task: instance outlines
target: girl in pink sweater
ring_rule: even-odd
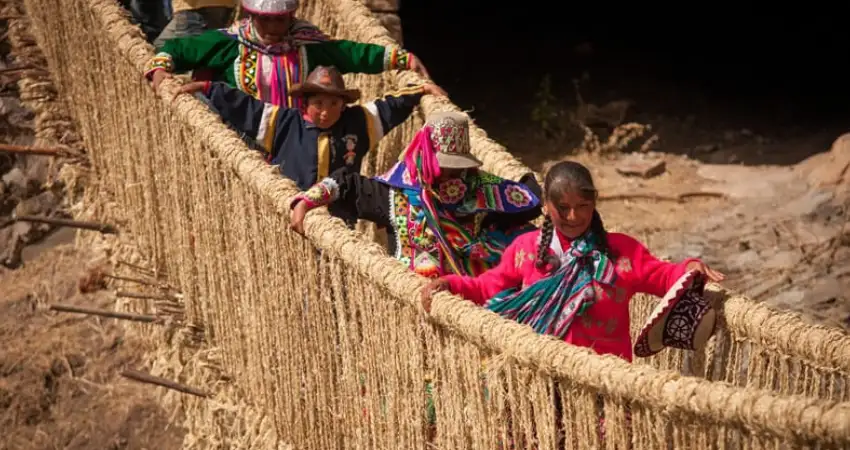
[[[591,348],[599,354],[613,354],[631,362],[633,356],[630,336],[629,301],[635,293],[646,293],[662,297],[686,271],[699,271],[710,281],[721,281],[724,275],[709,268],[698,259],[689,259],[677,264],[657,260],[639,241],[625,234],[606,232],[596,206],[597,191],[587,168],[577,162],[565,161],[553,166],[546,175],[543,196],[546,219],[540,230],[519,236],[505,251],[498,265],[476,277],[449,275],[433,281],[422,293],[423,306],[429,312],[432,292],[448,290],[506,317],[531,326],[539,333],[554,335],[571,344]]]

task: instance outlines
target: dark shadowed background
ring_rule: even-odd
[[[529,117],[529,105],[544,73],[550,75],[554,88],[568,101],[575,99],[571,79],[585,72],[590,76],[582,91],[588,101],[599,102],[626,97],[635,101],[640,111],[669,115],[694,115],[703,121],[757,129],[825,126],[832,123],[847,123],[849,90],[844,66],[850,50],[850,35],[839,6],[802,9],[800,4],[758,6],[680,3],[676,6],[618,6],[599,1],[597,7],[552,1],[553,8],[525,7],[526,3],[518,2],[447,1],[403,0],[400,11],[406,47],[420,55],[436,82],[446,87],[454,101],[464,109],[474,109],[476,118],[498,139],[497,125],[507,119],[520,125]],[[582,44],[592,52],[576,51]],[[537,6],[544,2],[527,2]]]

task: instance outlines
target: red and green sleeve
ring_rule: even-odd
[[[199,68],[207,68],[217,71],[228,72],[239,52],[239,44],[237,40],[230,38],[218,30],[209,30],[199,35],[172,39],[167,41],[158,51],[156,55],[148,62],[145,73],[148,77],[157,70],[165,70],[169,72],[183,72]]]
[[[383,47],[379,45],[362,43],[344,40],[328,41],[304,45],[305,54],[307,61],[308,71],[312,71],[317,65],[334,66],[342,73],[366,73],[375,74],[390,70],[408,70],[413,56],[410,52],[396,46]]]

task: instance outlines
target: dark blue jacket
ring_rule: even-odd
[[[257,141],[267,154],[269,163],[279,166],[282,174],[296,183],[301,190],[305,190],[337,170],[343,168],[359,173],[363,159],[378,143],[383,136],[406,120],[419,102],[424,92],[422,87],[411,87],[365,104],[345,106],[339,120],[329,129],[321,129],[304,118],[300,110],[280,107],[258,100],[222,82],[212,82],[205,93],[213,106],[227,123]]]

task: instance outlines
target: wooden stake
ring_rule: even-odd
[[[12,67],[7,67],[0,70],[0,74],[17,72],[29,70],[39,71],[49,73],[49,71],[45,69],[32,65],[26,65],[22,66]]]
[[[149,315],[129,313],[119,312],[109,310],[83,307],[71,305],[57,304],[52,304],[48,308],[55,311],[78,313],[126,320],[150,323],[156,323],[161,322],[161,319],[153,315]]]
[[[87,222],[65,219],[51,218],[35,216],[17,216],[6,222],[0,229],[17,221],[44,223],[57,226],[61,226],[91,230],[100,232],[104,234],[118,234],[118,231],[116,227],[112,225],[95,222]]]
[[[131,263],[122,260],[118,260],[117,263],[120,264],[125,265],[129,267],[148,274],[153,275],[154,271],[150,269]]]
[[[116,296],[121,297],[141,299],[162,300],[170,300],[168,301],[178,300],[178,298],[174,296],[170,295],[164,295],[160,296],[148,294],[129,292],[121,291],[116,292]]]
[[[157,385],[181,392],[205,398],[209,398],[211,394],[202,390],[179,383],[163,378],[151,375],[150,374],[134,370],[125,370],[120,373],[121,375],[127,378],[144,383]]]
[[[110,274],[102,274],[106,277],[118,280],[130,282],[155,287],[168,288],[157,281],[146,280],[138,278],[127,277]]]
[[[680,203],[684,202],[687,198],[696,197],[727,198],[725,194],[718,192],[706,192],[697,191],[693,192],[687,192],[676,195],[665,195],[649,193],[630,193],[603,195],[600,195],[599,200],[617,200],[640,199],[645,199],[661,201],[671,201]]]
[[[48,147],[46,148],[42,147],[26,146],[7,144],[0,144],[0,152],[35,155],[54,156],[68,156],[69,152],[65,149],[54,147]]]

